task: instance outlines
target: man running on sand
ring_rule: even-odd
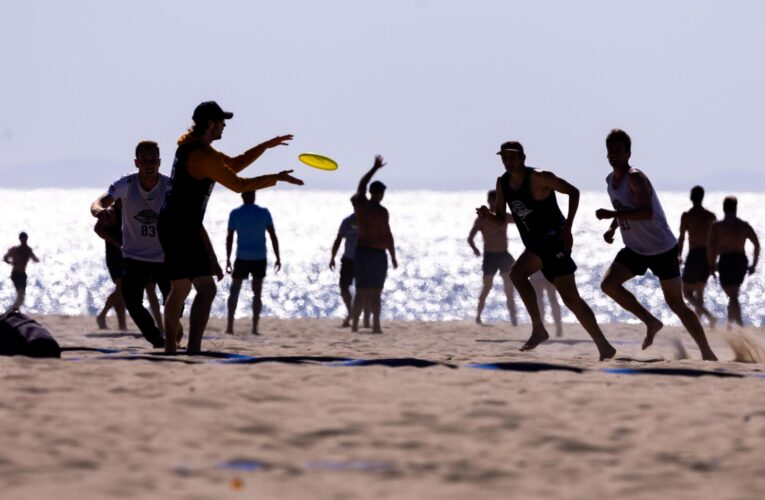
[[[377,155],[372,168],[360,180],[356,194],[353,199],[358,228],[357,244],[354,260],[354,275],[356,283],[356,295],[353,302],[352,332],[358,332],[358,321],[365,304],[369,301],[372,317],[373,329],[372,333],[381,334],[380,316],[381,308],[381,296],[387,272],[387,260],[386,249],[389,253],[394,270],[398,267],[393,236],[390,229],[388,211],[381,204],[386,187],[381,181],[375,181],[369,186],[370,198],[366,195],[367,185],[376,172],[385,165],[382,156]]]
[[[688,244],[689,248],[682,275],[683,292],[687,301],[692,304],[700,320],[705,315],[713,328],[716,323],[716,318],[704,306],[704,291],[709,274],[709,266],[707,262],[707,243],[710,229],[716,218],[715,214],[701,206],[704,196],[704,189],[700,186],[695,186],[691,191],[690,196],[693,206],[689,211],[683,213],[681,217],[680,230],[678,241],[678,253],[682,257],[686,231],[688,235]]]
[[[627,133],[616,128],[607,135],[606,142],[609,162],[614,170],[607,177],[607,188],[614,210],[598,209],[595,216],[599,219],[614,219],[611,225],[604,235],[605,242],[613,243],[615,231],[619,226],[625,247],[620,251],[602,279],[601,289],[622,307],[635,315],[646,324],[646,336],[641,348],[646,349],[651,345],[657,332],[663,327],[663,323],[640,304],[634,295],[622,285],[637,275],[643,275],[648,268],[658,277],[666,303],[679,318],[697,344],[704,360],[717,360],[709,346],[702,326],[697,316],[688,307],[683,300],[679,266],[677,241],[669,228],[659,199],[650,182],[643,172],[630,166],[631,140]]]
[[[611,359],[617,353],[602,333],[591,310],[578,293],[574,274],[577,268],[570,255],[573,244],[571,228],[579,203],[579,191],[569,183],[549,172],[527,167],[523,147],[517,140],[503,143],[498,153],[506,170],[505,174],[497,179],[495,214],[486,206],[478,207],[477,212],[480,217],[500,225],[506,223],[506,206],[510,208],[525,248],[511,269],[511,278],[522,299],[532,321],[532,333],[520,351],[531,350],[549,339],[538,307],[536,294],[529,280],[530,276],[540,270],[555,287],[564,303],[574,314],[595,342],[600,360]],[[557,204],[555,191],[568,195],[568,217],[564,217]]]
[[[730,196],[723,201],[724,219],[713,224],[710,230],[709,241],[708,264],[710,273],[719,272],[719,282],[729,299],[728,310],[728,324],[734,322],[743,327],[739,296],[740,287],[746,274],[753,274],[759,259],[760,249],[759,239],[750,225],[737,217],[737,198]],[[752,265],[748,266],[748,261],[745,251],[745,245],[747,240],[751,241],[754,246]]]
[[[38,264],[39,260],[31,248],[27,245],[28,239],[28,234],[22,231],[19,235],[20,245],[9,248],[7,252],[3,258],[4,262],[12,266],[11,279],[17,294],[17,298],[9,310],[16,310],[20,309],[24,302],[27,283],[27,279],[26,268],[30,259]]]
[[[185,300],[193,286],[197,292],[190,311],[188,353],[200,353],[202,339],[209,317],[210,309],[217,290],[213,275],[222,280],[223,275],[203,223],[208,199],[216,182],[238,193],[271,187],[280,181],[303,186],[303,181],[290,175],[292,170],[251,178],[242,178],[236,175],[256,160],[268,149],[287,144],[293,135],[278,136],[254,147],[236,157],[229,157],[211,147],[212,142],[221,139],[226,120],[233,117],[233,113],[223,111],[217,103],[209,101],[198,105],[193,114],[193,126],[179,139],[171,177],[171,184],[160,213],[158,229],[171,281],[171,291],[165,306],[166,353],[176,353],[176,332],[180,325],[180,316]]]
[[[329,269],[333,271],[336,268],[335,257],[343,240],[345,240],[344,250],[341,261],[339,284],[342,299],[347,309],[347,315],[341,326],[346,327],[351,326],[352,308],[352,297],[350,288],[354,280],[354,262],[357,240],[357,225],[355,212],[342,220],[335,240],[332,245],[331,258],[329,264]],[[363,311],[363,325],[365,329],[370,327],[369,319],[370,309],[368,301],[364,306]],[[350,201],[353,203],[353,196]]]
[[[150,283],[157,283],[164,299],[169,295],[170,283],[162,247],[157,235],[157,221],[160,209],[164,201],[170,179],[159,172],[161,163],[159,145],[153,141],[140,141],[136,147],[134,163],[139,172],[124,176],[109,186],[108,191],[93,202],[90,209],[93,216],[105,220],[109,218],[108,210],[117,200],[121,201],[121,216],[123,269],[120,288],[128,312],[146,340],[156,348],[164,348],[165,340],[160,327],[156,324],[152,315],[143,305],[144,291]]]
[[[228,231],[226,241],[226,272],[233,275],[227,304],[228,310],[226,333],[233,334],[236,308],[243,280],[252,275],[252,285],[253,297],[252,308],[253,314],[251,331],[252,335],[259,335],[258,326],[262,303],[261,299],[263,280],[266,274],[267,262],[267,254],[265,232],[269,234],[272,246],[276,259],[274,268],[277,273],[281,268],[279,245],[270,210],[255,204],[256,191],[249,191],[241,194],[243,205],[231,211],[228,222]],[[230,260],[235,232],[237,236],[237,246],[236,257],[233,267]]]
[[[488,296],[493,286],[494,276],[498,271],[503,282],[507,305],[512,325],[517,327],[516,309],[513,286],[510,277],[510,269],[515,260],[508,251],[507,224],[513,222],[512,216],[508,214],[504,224],[496,224],[490,223],[480,217],[476,218],[473,226],[468,236],[467,241],[476,256],[482,256],[474,241],[475,236],[480,231],[482,235],[484,249],[482,266],[483,276],[483,286],[479,296],[476,318],[476,324],[482,324],[481,316]],[[488,207],[492,210],[496,203],[496,190],[490,190],[487,196]]]

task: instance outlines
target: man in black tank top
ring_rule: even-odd
[[[579,204],[579,192],[575,187],[551,173],[527,167],[523,147],[519,142],[512,141],[502,144],[499,153],[507,173],[497,180],[497,197],[494,214],[485,205],[477,209],[478,216],[497,224],[505,222],[506,208],[510,208],[525,248],[511,269],[511,278],[526,307],[532,322],[532,334],[521,350],[531,350],[549,338],[540,314],[534,289],[528,277],[540,270],[555,287],[564,303],[574,314],[595,342],[601,360],[612,358],[616,352],[602,333],[591,310],[578,293],[574,276],[576,266],[570,255],[573,242],[571,226]],[[568,217],[564,217],[557,204],[555,191],[568,195]]]
[[[171,281],[171,291],[165,304],[165,352],[174,353],[177,347],[176,333],[180,331],[180,317],[185,299],[193,286],[197,292],[190,311],[188,353],[195,353],[201,351],[201,342],[217,288],[212,276],[222,279],[223,275],[203,223],[208,198],[216,182],[238,193],[274,186],[279,181],[302,185],[303,181],[291,176],[291,170],[252,178],[241,178],[237,174],[256,160],[268,149],[287,144],[293,135],[278,136],[254,147],[236,157],[230,157],[212,148],[211,143],[221,138],[226,125],[225,120],[233,117],[232,113],[223,111],[216,102],[202,102],[194,111],[192,128],[179,139],[169,188],[158,219],[158,234],[165,256],[165,261]]]

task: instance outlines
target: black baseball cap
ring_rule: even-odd
[[[195,109],[192,118],[195,123],[204,123],[210,120],[215,121],[219,121],[223,119],[230,119],[233,117],[233,113],[224,111],[215,101],[208,101],[200,103]]]
[[[500,155],[505,151],[514,151],[519,152],[523,155],[525,155],[523,147],[521,143],[517,141],[507,141],[502,144],[497,154]]]

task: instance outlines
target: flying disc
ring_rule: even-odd
[[[326,156],[314,153],[303,153],[298,156],[298,159],[305,164],[314,168],[325,170],[334,170],[338,169],[338,164],[330,158]]]

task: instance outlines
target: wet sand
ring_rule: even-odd
[[[579,325],[566,325],[566,336],[544,344],[531,353],[518,353],[529,329],[501,324],[479,326],[469,322],[385,322],[385,335],[355,334],[339,327],[340,320],[261,320],[262,337],[248,336],[249,320],[238,320],[236,336],[223,335],[224,320],[212,319],[204,349],[277,359],[269,362],[181,356],[168,359],[146,355],[155,351],[134,332],[97,331],[94,317],[39,316],[62,346],[113,349],[121,352],[67,351],[60,361],[0,357],[0,423],[0,495],[3,499],[162,498],[180,499],[245,498],[315,499],[396,498],[762,498],[765,494],[765,381],[762,364],[702,362],[689,336],[677,327],[664,328],[649,351],[639,351],[643,335],[639,325],[609,324],[603,329],[624,359],[598,363],[594,346]],[[341,366],[318,363],[320,356],[359,359],[397,359],[399,364],[414,364],[408,357],[442,363],[427,367]],[[542,363],[538,372],[476,369],[468,364],[495,363]],[[734,358],[719,329],[709,332],[712,347],[723,361]],[[603,369],[670,369],[669,374],[611,373]],[[694,370],[736,372],[744,377],[693,376]],[[752,328],[745,333],[765,344],[763,331]],[[285,363],[304,356],[303,364]]]

